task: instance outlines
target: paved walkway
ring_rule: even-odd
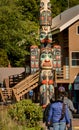
[[[79,118],[74,118],[72,122],[73,128],[73,130],[79,130]]]
[[[72,123],[73,129],[71,130],[79,130],[79,118],[73,118]],[[45,130],[47,130],[46,126],[44,126],[46,125],[42,123],[42,125],[44,129]]]

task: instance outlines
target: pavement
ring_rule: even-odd
[[[72,123],[72,125],[73,129],[71,130],[79,130],[79,118],[73,118]]]
[[[72,123],[72,130],[79,130],[79,118],[73,118]],[[44,129],[45,130],[47,130],[47,128],[43,122],[42,125]],[[67,130],[67,129],[66,128],[66,130]]]

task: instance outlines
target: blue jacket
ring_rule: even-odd
[[[60,101],[56,101],[58,102],[55,102],[51,104],[49,113],[48,118],[48,122],[52,121],[50,122],[54,123],[63,122],[66,122],[66,124],[70,123],[70,119],[68,113],[68,108],[66,104],[65,109],[65,115],[63,119],[61,120],[60,120],[62,112],[63,104],[64,103]]]

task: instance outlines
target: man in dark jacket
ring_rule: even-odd
[[[68,97],[68,93],[66,92],[65,91],[64,98],[64,102],[68,107],[68,111],[70,119],[70,128],[68,128],[68,130],[72,130],[72,119],[73,117],[72,112],[76,113],[77,110],[75,109],[73,103]]]

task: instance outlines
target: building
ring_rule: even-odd
[[[75,105],[78,110],[79,113],[79,5],[76,6],[71,8],[70,8],[66,10],[54,18],[52,20],[52,27],[51,25],[52,32],[53,42],[55,42],[61,46],[61,70],[60,72],[56,72],[55,79],[55,80],[57,84],[57,86],[61,86],[59,85],[61,84],[65,87],[66,91],[69,91],[69,93]]]
[[[0,70],[0,87],[4,87],[4,83],[5,81],[6,86],[5,84],[6,87],[10,87],[9,81],[9,77],[12,77],[12,80],[14,76],[15,78],[19,75],[21,75],[25,70],[25,68],[21,67],[14,67],[16,68],[9,67],[11,68],[7,67],[1,67]]]

